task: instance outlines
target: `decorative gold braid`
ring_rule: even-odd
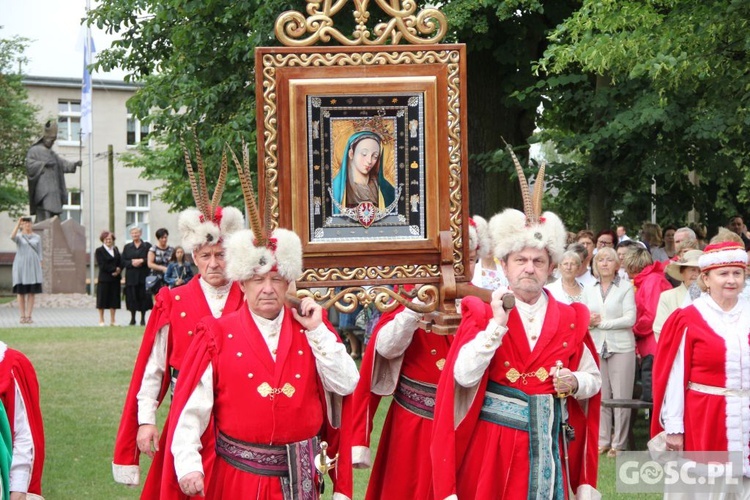
[[[341,290],[331,288],[325,296],[321,296],[319,287],[314,290],[301,289],[296,292],[298,297],[311,297],[318,302],[325,310],[334,307],[339,311],[345,313],[351,313],[360,305],[366,307],[372,302],[380,312],[389,312],[401,305],[413,311],[424,314],[435,311],[439,302],[439,292],[437,286],[430,284],[421,286],[416,295],[423,303],[416,303],[412,301],[412,297],[403,292],[395,292],[391,288],[382,286],[351,286]],[[321,303],[322,298],[326,300]]]
[[[198,168],[198,182],[200,198],[199,203],[199,208],[207,220],[213,220],[214,214],[211,210],[209,204],[210,204],[206,180],[205,169],[196,132],[193,128],[193,135],[196,145],[196,161]]]
[[[249,163],[241,164],[232,148],[227,144],[226,146],[232,154],[233,161],[237,169],[245,202],[245,205],[249,220],[250,227],[256,240],[259,241],[263,239],[264,232],[261,223],[254,194],[253,184],[249,170]],[[243,160],[246,160],[246,146],[243,140]]]
[[[522,167],[511,146],[503,139],[506,145],[506,148],[510,154],[517,172],[524,206],[524,210],[527,220],[527,225],[534,224],[538,222],[536,215],[533,208],[530,188]]]
[[[185,145],[185,143],[182,137],[180,137],[180,141],[183,151],[190,183],[193,195],[199,210],[204,213],[200,206],[199,202],[200,198],[198,187],[189,153]]]
[[[534,192],[532,202],[532,206],[535,216],[538,220],[541,215],[542,211],[542,201],[544,190],[544,177],[546,165],[544,162],[540,165],[540,169],[536,176],[534,187]]]
[[[351,35],[343,33],[334,26],[334,17],[349,2],[345,0],[306,0],[306,18],[303,13],[295,11],[284,11],[276,20],[274,31],[278,40],[284,45],[294,47],[310,46],[333,39],[341,45],[377,45],[407,43],[416,44],[439,43],[448,32],[448,24],[446,16],[435,7],[425,7],[417,13],[417,3],[413,0],[374,0],[386,17],[382,19],[378,17],[379,22],[371,27],[367,25],[371,14],[368,8],[369,0],[355,0],[353,15],[356,25]]]
[[[228,169],[228,162],[227,158],[226,151],[222,151],[222,156],[221,167],[218,180],[214,190],[210,208],[211,208],[212,214],[214,214],[220,203],[221,198],[223,194],[226,182]]]

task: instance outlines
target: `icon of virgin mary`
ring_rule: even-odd
[[[331,192],[334,200],[333,207],[333,214],[341,214],[341,208],[355,208],[363,204],[371,203],[377,212],[384,213],[394,202],[396,195],[395,187],[386,179],[382,168],[383,148],[383,141],[381,135],[368,130],[353,133],[349,138],[343,154],[341,167],[332,181]]]

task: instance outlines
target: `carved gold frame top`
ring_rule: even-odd
[[[284,46],[295,47],[311,46],[319,42],[327,43],[333,38],[342,45],[352,46],[361,45],[376,45],[399,44],[402,40],[412,44],[435,44],[440,42],[446,34],[448,29],[447,19],[441,11],[433,7],[428,7],[417,12],[417,3],[413,0],[375,0],[375,2],[390,19],[386,21],[377,23],[371,32],[367,25],[371,14],[368,10],[369,0],[352,0],[354,4],[353,14],[356,25],[350,37],[346,35],[334,27],[333,18],[350,0],[307,0],[306,15],[296,11],[287,11],[279,15],[275,23],[275,36]]]

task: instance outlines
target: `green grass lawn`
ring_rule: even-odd
[[[49,500],[74,499],[137,499],[140,491],[115,484],[110,473],[113,444],[133,364],[141,339],[142,327],[122,327],[118,328],[22,328],[3,330],[0,340],[25,353],[35,365],[41,386],[42,408],[45,424],[47,452],[43,485],[45,497]],[[599,488],[604,498],[655,499],[660,495],[616,495],[614,485],[614,459],[601,457],[599,469]],[[363,499],[369,474],[368,470],[355,470],[355,499]],[[374,443],[375,448],[388,403],[384,401],[376,417]],[[640,447],[645,444],[645,424],[637,427],[637,440]],[[142,480],[147,472],[148,458],[142,459]],[[330,485],[325,496],[330,498]]]

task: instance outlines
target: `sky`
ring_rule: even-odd
[[[83,69],[83,50],[84,30],[80,23],[86,12],[86,0],[0,0],[0,38],[9,38],[16,34],[31,40],[24,54],[28,61],[23,67],[23,72],[30,76],[81,78]],[[114,38],[92,26],[92,34],[97,51],[109,46]],[[92,75],[95,80],[122,80],[124,72],[118,70],[110,73],[96,73]],[[91,0],[92,9],[96,2]]]

